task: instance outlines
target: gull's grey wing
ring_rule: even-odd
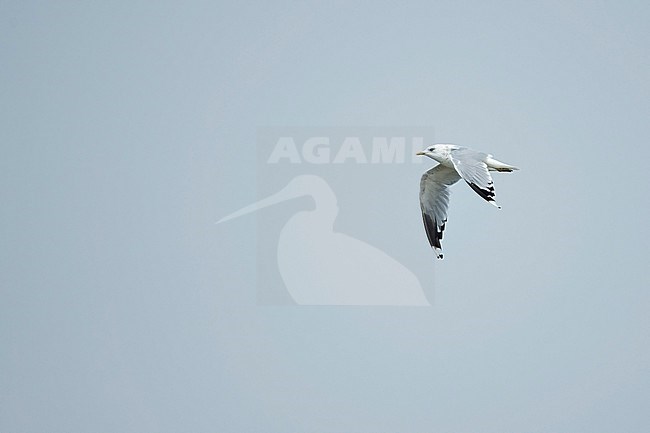
[[[425,230],[431,247],[435,250],[437,258],[442,258],[442,252],[441,241],[447,218],[447,213],[449,201],[450,191],[449,187],[462,178],[454,169],[442,165],[438,165],[422,174],[420,185],[420,202]]]
[[[475,192],[484,199],[498,208],[501,207],[494,201],[495,193],[492,179],[485,161],[490,155],[464,148],[451,151],[451,160],[456,170],[460,175]]]

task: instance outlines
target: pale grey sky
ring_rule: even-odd
[[[372,7],[345,2],[313,3],[117,2],[93,4],[23,1],[0,4],[0,148],[0,430],[8,432],[409,432],[646,432],[650,427],[650,333],[648,172],[650,125],[650,6],[645,2],[383,2]],[[382,176],[395,179],[352,206],[341,188],[336,229],[374,244],[407,264],[424,282],[436,280],[432,308],[259,306],[259,275],[276,265],[265,258],[257,228],[278,224],[310,202],[298,200],[222,226],[214,221],[260,198],[258,132],[261,127],[415,127],[434,128],[437,141],[471,146],[522,168],[520,172],[495,176],[496,196],[505,209],[496,211],[463,185],[455,185],[444,243],[446,260],[435,262],[424,235],[416,203],[419,178],[427,164],[382,168]],[[382,233],[367,217],[382,212],[399,223]],[[287,180],[280,171],[266,194]]]

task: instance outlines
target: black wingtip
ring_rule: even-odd
[[[487,189],[483,189],[474,183],[466,181],[467,184],[481,197],[485,200],[492,203],[496,200],[494,200],[495,194],[493,184],[491,183],[488,184]]]

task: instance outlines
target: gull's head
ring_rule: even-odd
[[[422,151],[416,153],[416,155],[421,156],[426,156],[435,160],[439,160],[444,157],[442,150],[440,146],[441,145],[433,145],[428,147]]]

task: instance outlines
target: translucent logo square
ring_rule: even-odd
[[[223,218],[221,222],[248,214],[253,214],[257,221],[257,299],[261,305],[344,305],[429,306],[433,295],[433,259],[422,228],[418,197],[420,176],[432,164],[415,154],[434,141],[434,129],[425,127],[274,127],[258,129],[256,150],[258,200]]]

